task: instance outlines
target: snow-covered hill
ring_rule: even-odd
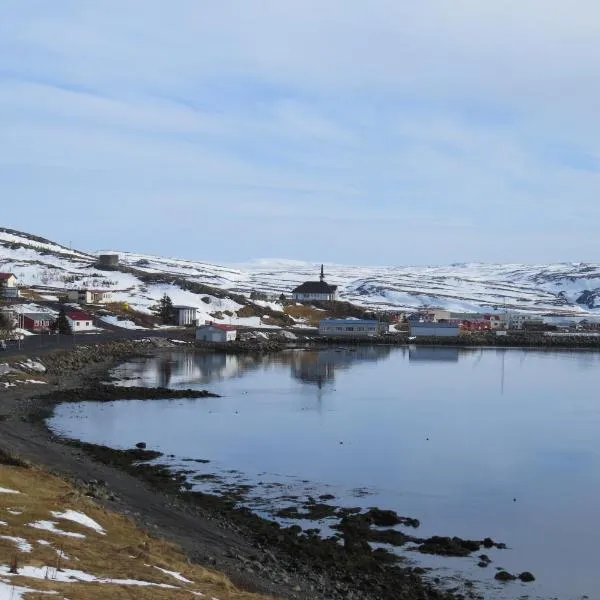
[[[111,289],[116,300],[125,301],[138,310],[148,311],[164,293],[169,294],[175,303],[196,306],[208,315],[220,310],[234,313],[243,306],[235,294],[249,295],[252,291],[289,294],[294,287],[305,280],[317,278],[320,265],[297,261],[266,259],[235,265],[221,265],[119,251],[121,266],[118,270],[104,271],[96,267],[97,254],[73,250],[36,236],[0,228],[0,271],[14,272],[21,284],[38,287],[50,295],[66,288],[89,287]],[[510,264],[506,265],[471,263],[436,267],[363,267],[325,264],[326,280],[339,286],[340,299],[373,308],[402,310],[427,306],[443,307],[455,310],[490,310],[504,308],[530,311],[585,314],[600,307],[600,264],[570,263],[539,265]],[[186,283],[213,287],[226,292],[190,291]],[[257,303],[278,309],[277,303]]]

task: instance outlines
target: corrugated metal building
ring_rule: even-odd
[[[414,322],[410,324],[410,337],[458,337],[460,327],[458,323],[444,322]]]
[[[319,334],[328,337],[370,337],[382,335],[389,331],[389,325],[376,320],[356,319],[322,319],[319,324]]]

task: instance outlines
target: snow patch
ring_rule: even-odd
[[[0,535],[0,539],[3,539],[14,543],[21,552],[27,552],[25,553],[31,552],[33,548],[31,544],[26,540],[24,538],[9,536]]]
[[[157,566],[153,567],[162,572],[171,576],[179,581],[186,583],[192,583],[194,582],[187,579],[178,572],[170,571]]]
[[[95,521],[83,513],[69,509],[63,512],[51,511],[52,516],[58,519],[63,519],[78,523],[83,526],[94,530],[101,535],[106,535],[104,528]]]
[[[20,492],[18,491],[6,488],[0,487],[0,493],[13,494],[20,494]]]
[[[37,529],[51,532],[60,535],[82,539],[87,538],[84,534],[69,532],[60,529],[56,527],[56,522],[52,521],[42,520],[27,524],[32,527]]]

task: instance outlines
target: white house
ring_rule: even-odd
[[[311,301],[331,301],[336,299],[337,286],[327,284],[324,279],[324,269],[322,264],[321,266],[320,281],[308,281],[304,283],[292,290],[292,299],[302,302]]]
[[[389,325],[375,320],[357,319],[324,319],[319,322],[319,334],[328,337],[370,337],[382,335],[389,331]]]
[[[67,296],[68,300],[82,304],[104,304],[110,302],[112,298],[112,295],[110,291],[103,290],[81,289],[76,290],[67,290]]]
[[[87,330],[91,330],[93,326],[93,320],[92,316],[82,311],[70,311],[66,313],[66,317],[68,322],[72,329],[73,333],[82,332]]]
[[[458,337],[460,327],[459,323],[445,322],[411,322],[409,325],[411,337]]]
[[[6,299],[17,298],[21,295],[17,286],[17,279],[15,275],[11,273],[0,273],[0,296]]]
[[[204,325],[198,326],[196,330],[196,340],[199,341],[223,343],[233,341],[235,341],[237,336],[237,331],[235,327],[221,324],[208,323]]]
[[[526,323],[531,321],[535,322],[539,322],[539,318],[534,315],[526,313],[507,312],[500,315],[500,319],[503,325],[504,325],[509,329],[523,329]]]
[[[196,324],[197,318],[197,308],[195,307],[180,305],[173,305],[172,308],[175,321],[178,325],[182,326]]]

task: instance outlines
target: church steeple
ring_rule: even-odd
[[[322,263],[321,268],[320,277],[320,281],[323,282],[324,280],[324,266]]]

